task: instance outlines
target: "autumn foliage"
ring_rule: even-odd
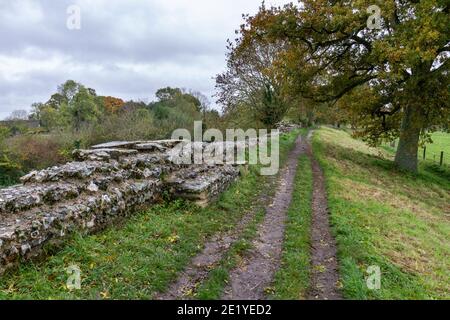
[[[125,103],[122,99],[109,96],[105,97],[104,98],[104,104],[105,110],[111,113],[115,113],[121,109],[125,104]]]
[[[372,145],[399,138],[400,140],[395,162],[402,169],[417,171],[417,153],[421,137],[425,141],[431,132],[448,128],[450,123],[450,2],[446,0],[399,1],[375,1],[379,16],[373,15],[374,0],[347,1],[305,0],[296,5],[291,3],[283,7],[268,8],[263,4],[256,16],[246,16],[229,57],[241,54],[258,43],[269,45],[283,44],[283,48],[264,61],[271,61],[271,66],[265,66],[264,72],[275,79],[282,80],[284,101],[287,95],[293,100],[301,98],[316,102],[308,104],[313,108],[328,106],[323,112],[334,113],[336,118],[347,117],[357,129],[356,133]],[[242,66],[251,65],[254,60],[248,59]]]

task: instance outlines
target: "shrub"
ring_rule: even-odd
[[[24,174],[23,173],[19,164],[15,163],[8,158],[6,154],[2,153],[0,157],[0,186],[7,186],[12,185],[18,182],[20,177]]]
[[[7,140],[8,149],[7,151],[10,159],[14,159],[14,163],[18,163],[21,169],[26,172],[36,169],[41,169],[58,164],[66,162],[70,159],[62,152],[64,146],[60,136],[53,134],[47,135],[25,135],[12,137]]]

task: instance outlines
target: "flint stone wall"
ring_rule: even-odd
[[[42,253],[43,246],[48,243],[57,243],[76,230],[89,233],[102,229],[109,224],[128,216],[137,210],[156,202],[164,192],[175,198],[185,198],[204,206],[230,185],[239,175],[239,167],[231,165],[201,164],[181,164],[181,157],[189,156],[193,147],[206,149],[209,145],[202,143],[198,145],[177,140],[114,142],[95,146],[88,150],[76,150],[73,155],[77,161],[39,171],[34,171],[22,178],[22,184],[0,190],[0,274],[20,261],[29,259]]]
[[[300,129],[301,127],[301,125],[292,123],[286,121],[282,121],[277,124],[277,127],[280,133],[288,133],[294,130]]]

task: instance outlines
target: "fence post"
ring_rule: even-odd
[[[440,162],[440,166],[444,165],[443,164],[444,156],[444,151],[441,151]]]
[[[426,158],[426,147],[424,147],[423,154],[423,160],[427,159]]]

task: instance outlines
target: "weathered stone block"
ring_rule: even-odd
[[[129,149],[123,149],[113,148],[109,149],[103,148],[105,149],[84,150],[80,149],[73,151],[73,155],[77,160],[106,161],[112,159],[118,159],[121,157],[139,153],[137,150]]]
[[[170,194],[176,198],[183,198],[188,199],[203,207],[206,206],[231,184],[239,175],[239,168],[231,165],[216,166],[210,165],[201,165],[187,168],[172,173],[165,181],[165,185]]]
[[[73,151],[77,161],[39,171],[34,171],[23,177],[21,185],[0,190],[0,273],[6,269],[17,264],[22,259],[29,259],[42,253],[43,246],[48,243],[57,243],[74,232],[88,233],[100,230],[117,220],[122,219],[142,208],[158,201],[164,190],[170,192],[174,198],[183,198],[191,200],[202,206],[206,205],[231,184],[238,177],[239,169],[231,165],[199,165],[180,163],[174,160],[197,147],[204,150],[208,144],[194,143],[178,140],[162,140],[155,141],[113,142],[95,146],[91,149]],[[187,154],[192,159],[193,155]]]

